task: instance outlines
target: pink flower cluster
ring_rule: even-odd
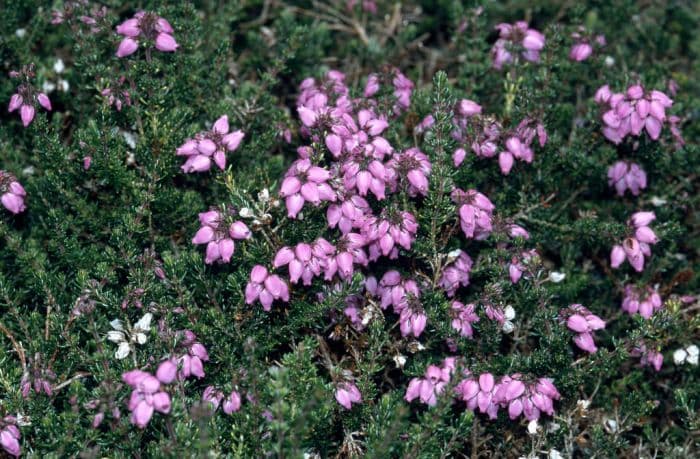
[[[20,455],[20,447],[19,440],[21,436],[20,432],[17,426],[17,419],[13,416],[5,416],[0,424],[0,444],[7,453],[12,456],[19,457]]]
[[[174,52],[179,46],[173,36],[174,30],[168,21],[154,13],[141,11],[134,15],[134,17],[125,21],[116,27],[116,32],[124,37],[121,41],[116,52],[116,56],[120,58],[133,54],[144,40],[153,43],[156,49],[165,52]]]
[[[349,410],[351,409],[353,404],[361,403],[362,399],[361,393],[355,384],[351,382],[345,382],[340,383],[336,387],[335,394],[335,398],[338,403],[346,409]]]
[[[301,82],[301,92],[297,102],[297,109],[302,126],[301,134],[311,140],[311,146],[297,147],[299,158],[290,166],[280,186],[280,196],[284,198],[289,218],[298,218],[304,205],[309,202],[316,208],[328,203],[326,214],[329,228],[338,228],[341,234],[333,244],[321,236],[312,242],[300,242],[294,246],[284,246],[278,250],[272,262],[275,269],[287,266],[290,283],[309,286],[315,277],[323,275],[324,280],[331,281],[337,276],[342,280],[349,280],[356,271],[383,256],[392,259],[398,258],[400,248],[410,250],[419,228],[414,214],[391,206],[375,215],[368,198],[371,194],[376,201],[385,199],[388,193],[405,193],[411,197],[427,194],[432,166],[427,156],[414,147],[397,153],[382,135],[389,126],[389,119],[409,107],[413,84],[396,69],[387,73],[369,75],[363,98],[350,99],[343,73],[330,70],[320,82],[310,78]],[[264,298],[263,308],[268,311],[275,300],[289,301],[289,292],[284,281],[257,264],[246,289],[246,303],[251,304]],[[416,286],[414,294],[401,299],[393,308],[399,317],[402,335],[420,336],[425,326],[427,318],[418,300],[420,293]],[[358,298],[349,300],[345,313],[359,330],[363,327]],[[393,87],[393,95],[387,98],[382,94],[378,100],[373,98],[388,80]],[[375,279],[371,294],[381,295]]]
[[[48,111],[52,110],[51,102],[47,95],[42,92],[38,92],[29,81],[35,77],[34,66],[35,65],[31,64],[23,67],[20,71],[14,71],[10,72],[10,77],[15,78],[20,78],[24,81],[17,87],[15,94],[12,95],[8,106],[8,111],[12,112],[19,109],[20,117],[24,127],[28,127],[34,119],[36,111],[35,106],[39,105]]]
[[[270,311],[272,303],[276,300],[280,300],[285,302],[289,302],[289,289],[287,284],[276,274],[270,274],[264,266],[257,265],[252,268],[250,276],[250,280],[246,286],[245,293],[245,298],[246,304],[251,304],[259,300],[265,311]]]
[[[331,177],[330,172],[322,167],[314,166],[308,158],[296,160],[288,170],[280,187],[280,197],[285,198],[285,202],[288,212],[288,217],[295,218],[301,210],[305,202],[309,202],[318,207],[322,201],[329,201],[333,202],[337,200],[336,191],[327,183]]]
[[[407,250],[410,250],[418,229],[418,225],[415,217],[410,212],[404,211],[393,211],[384,209],[379,217],[367,217],[361,229],[361,234],[363,234],[367,241],[369,254],[369,260],[376,261],[381,254],[395,260],[398,256],[398,246],[402,247]]]
[[[204,377],[205,373],[203,367],[203,362],[208,361],[209,356],[205,346],[201,343],[197,341],[196,335],[191,330],[185,330],[180,333],[183,338],[180,345],[186,350],[180,357],[176,359],[179,364],[180,368],[178,372],[178,378],[182,380],[194,376],[200,379]],[[171,359],[171,364],[174,363]]]
[[[465,369],[464,376],[454,387],[453,394],[457,399],[465,402],[469,410],[488,414],[490,419],[496,419],[499,408],[508,408],[509,418],[514,419],[522,415],[528,420],[536,420],[544,413],[554,415],[553,402],[561,397],[550,378],[540,378],[532,382],[526,382],[521,374],[502,376],[498,382],[492,373],[484,373],[476,377]],[[423,403],[434,407],[437,403],[438,397],[446,391],[456,370],[457,360],[453,357],[448,357],[443,362],[442,366],[430,365],[422,378],[414,378],[410,381],[404,398],[409,402],[418,399]]]
[[[590,353],[595,353],[597,348],[594,342],[592,332],[598,330],[605,328],[605,322],[599,317],[580,304],[572,304],[568,308],[561,311],[560,316],[564,320],[566,320],[566,324],[569,329],[577,333],[577,335],[574,339],[574,343],[581,349]]]
[[[619,161],[608,168],[608,182],[609,186],[614,187],[619,196],[623,196],[625,192],[628,188],[634,196],[638,196],[642,190],[646,188],[647,184],[647,177],[645,171],[638,164],[625,161]]]
[[[240,130],[230,132],[229,123],[227,115],[222,115],[213,125],[211,131],[204,131],[196,135],[194,139],[189,139],[175,151],[177,155],[187,157],[186,161],[181,167],[184,173],[201,172],[210,170],[213,161],[222,171],[226,166],[226,152],[233,152],[238,148],[245,134]]]
[[[295,218],[307,200],[317,207],[323,201],[352,200],[354,196],[366,197],[370,192],[379,200],[385,199],[388,186],[393,193],[404,183],[411,195],[425,194],[428,186],[427,178],[432,167],[426,156],[414,147],[402,153],[395,153],[392,147],[382,134],[389,126],[389,118],[392,114],[379,111],[383,105],[372,98],[381,86],[380,75],[370,75],[363,99],[352,100],[348,97],[349,91],[344,82],[345,77],[341,72],[329,71],[325,80],[319,83],[312,79],[305,79],[301,85],[301,93],[297,102],[297,110],[303,127],[301,132],[317,144],[323,143],[332,157],[328,168],[319,164],[323,156],[317,147],[303,146],[297,149],[301,159],[291,165],[280,188],[280,196],[285,198],[289,216]],[[413,86],[400,72],[394,71],[396,112],[408,107]],[[385,162],[388,155],[392,156]]]
[[[221,405],[225,414],[229,415],[240,410],[241,404],[241,396],[237,391],[233,390],[229,395],[224,398],[224,395],[222,391],[217,389],[213,386],[207,386],[204,391],[202,397],[202,401],[209,402],[213,412]]]
[[[479,158],[493,158],[498,152],[498,160],[501,171],[504,175],[508,175],[516,159],[530,164],[534,158],[534,153],[531,146],[536,136],[541,148],[547,143],[547,134],[542,122],[529,117],[524,118],[514,129],[507,130],[492,116],[481,115],[482,107],[475,102],[463,98],[457,105],[453,120],[454,128],[451,136],[462,145],[453,154],[453,160],[455,167],[460,166],[466,157],[467,153],[466,148],[470,148]]]
[[[545,45],[545,36],[540,32],[534,29],[529,28],[527,21],[519,21],[513,24],[502,23],[495,26],[499,33],[499,37],[491,50],[493,67],[498,70],[502,69],[503,65],[517,62],[519,53],[524,60],[531,62],[539,62],[541,52]]]
[[[509,274],[511,281],[513,284],[517,283],[525,272],[539,259],[539,255],[535,248],[521,252],[519,256],[512,257],[509,266]]]
[[[129,106],[132,104],[131,93],[128,88],[125,88],[126,84],[126,79],[124,76],[120,76],[116,81],[113,86],[104,88],[100,93],[106,100],[109,105],[113,105],[118,111],[121,111],[124,105]]]
[[[429,186],[428,177],[432,171],[432,166],[427,156],[418,149],[414,147],[407,150],[401,153],[395,153],[386,166],[386,171],[390,176],[388,182],[392,192],[396,192],[398,188],[403,188],[407,190],[409,196],[414,197],[420,195],[427,195]]]
[[[476,377],[468,376],[456,386],[455,391],[459,398],[465,402],[469,410],[488,414],[490,419],[496,419],[499,408],[507,408],[511,421],[522,415],[530,421],[539,419],[542,413],[552,416],[554,412],[553,401],[559,399],[560,395],[550,378],[540,378],[533,382],[527,383],[522,380],[522,375],[516,374],[503,376],[497,383],[492,373],[484,373]]]
[[[626,259],[637,272],[641,272],[644,267],[645,257],[651,257],[651,252],[650,245],[656,244],[659,240],[654,231],[650,229],[648,225],[656,218],[654,212],[643,212],[634,213],[628,222],[628,224],[633,234],[624,239],[621,244],[613,246],[610,257],[611,263],[611,267],[615,269],[619,267]]]
[[[624,311],[631,315],[639,313],[644,319],[649,319],[655,312],[663,307],[663,302],[657,290],[648,286],[644,288],[639,288],[633,285],[626,285],[624,291],[624,297],[621,306]]]
[[[122,380],[133,389],[128,404],[128,408],[131,412],[131,423],[143,429],[148,423],[156,410],[163,414],[169,414],[171,407],[170,395],[161,388],[161,383],[168,384],[174,380],[175,375],[172,373],[172,378],[168,377],[164,380],[160,380],[149,373],[141,370],[132,370],[122,375]],[[158,369],[160,374],[165,374]]]
[[[575,42],[570,51],[569,57],[572,61],[581,62],[589,58],[593,54],[593,45],[606,46],[606,40],[604,35],[592,36],[589,32],[588,34],[584,27],[579,27],[579,29],[571,35]]]
[[[453,329],[459,332],[462,337],[473,338],[473,333],[472,324],[477,322],[480,320],[475,311],[476,306],[473,304],[468,304],[466,305],[458,301],[452,301],[450,310],[452,318],[451,325]]]
[[[451,192],[452,199],[459,207],[458,211],[461,228],[467,238],[473,238],[477,240],[482,240],[486,239],[493,229],[492,218],[495,207],[491,201],[484,195],[473,189],[467,191],[457,188]]]
[[[22,213],[26,208],[25,202],[26,192],[22,186],[17,180],[15,176],[5,171],[0,170],[0,201],[6,209],[14,214]]]
[[[410,336],[419,337],[424,330],[427,323],[427,316],[420,302],[420,289],[417,283],[412,279],[404,279],[397,270],[391,270],[386,272],[376,287],[375,286],[376,281],[372,278],[366,282],[366,287],[369,292],[375,296],[381,299],[380,307],[384,309],[391,305],[394,312],[399,315],[399,323],[402,336]]]
[[[430,406],[435,406],[437,403],[437,399],[445,390],[455,369],[456,361],[455,357],[449,357],[444,360],[442,367],[434,365],[429,365],[426,370],[423,378],[414,378],[409,382],[404,399],[409,402],[418,398],[421,402]]]
[[[335,247],[323,238],[319,238],[311,244],[303,243],[299,243],[293,248],[286,246],[280,249],[275,256],[273,262],[273,267],[278,268],[284,266],[288,267],[289,276],[290,282],[297,284],[301,278],[303,285],[309,286],[315,276],[320,276],[322,272],[331,268],[331,264],[329,261],[335,251]]]
[[[453,297],[460,286],[465,287],[469,285],[469,276],[473,263],[468,254],[460,249],[458,249],[448,254],[448,264],[444,267],[439,281],[439,285],[446,293],[448,297]]]
[[[660,371],[663,364],[663,354],[657,350],[648,347],[643,343],[634,347],[630,353],[631,356],[640,357],[640,362],[641,366],[649,366],[654,368],[658,372]]]
[[[23,375],[20,382],[21,393],[24,398],[28,398],[33,387],[35,393],[38,394],[45,393],[48,397],[53,395],[52,381],[56,380],[56,374],[49,368],[42,367],[41,363],[37,358],[32,362],[32,364]]]
[[[658,140],[665,120],[667,120],[666,109],[671,107],[673,102],[666,94],[657,90],[646,92],[641,84],[636,84],[629,87],[625,93],[613,93],[607,84],[598,89],[595,95],[595,102],[601,106],[603,111],[602,119],[604,124],[603,133],[606,138],[617,145],[628,135],[639,136],[644,129],[653,140]]]
[[[241,221],[228,222],[229,219],[226,212],[216,209],[200,213],[199,218],[201,226],[193,238],[192,243],[196,245],[207,244],[205,263],[211,264],[219,260],[224,263],[229,263],[235,249],[234,240],[243,240],[251,238],[251,233],[248,227]]]

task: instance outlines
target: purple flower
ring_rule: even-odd
[[[398,271],[392,270],[386,272],[372,293],[381,298],[380,307],[384,309],[391,305],[396,312],[399,312],[407,306],[408,296],[420,297],[420,290],[414,279],[403,279]]]
[[[473,333],[472,324],[479,321],[479,318],[475,311],[475,304],[469,304],[465,305],[458,301],[453,301],[451,304],[451,313],[452,317],[451,325],[453,329],[459,332],[461,336],[471,338],[473,337]]]
[[[663,307],[663,302],[658,292],[654,289],[648,286],[644,288],[639,288],[632,285],[625,285],[624,298],[621,305],[622,309],[631,315],[638,314],[644,318],[649,319],[653,313]]]
[[[414,378],[409,382],[404,399],[410,403],[417,398],[423,403],[434,407],[437,403],[437,397],[443,393],[447,385],[450,381],[452,373],[454,370],[454,358],[446,358],[441,368],[435,365],[428,366],[425,372],[424,378]]]
[[[244,136],[243,132],[239,130],[233,132],[229,132],[230,129],[227,115],[222,115],[214,124],[211,131],[206,131],[198,133],[193,139],[189,139],[177,149],[176,154],[180,156],[186,156],[187,160],[180,168],[186,173],[209,171],[213,162],[223,171],[226,166],[226,152],[233,152],[238,148]]]
[[[212,410],[215,411],[219,406],[224,397],[223,392],[210,385],[206,387],[203,393],[202,397],[202,401],[209,403]]]
[[[492,215],[495,207],[486,196],[473,189],[466,191],[457,188],[451,194],[453,202],[459,205],[459,215],[461,227],[466,237],[478,240],[486,239],[493,229],[492,220]]]
[[[287,265],[288,267],[290,282],[296,284],[301,279],[304,285],[310,285],[313,278],[320,275],[323,271],[328,257],[334,248],[326,241],[320,244],[318,240],[314,243],[314,247],[306,243],[299,243],[293,248],[285,246],[278,251],[273,261],[273,266],[276,268]]]
[[[634,196],[638,196],[642,190],[646,188],[647,184],[647,177],[645,171],[637,164],[624,161],[619,161],[608,168],[608,182],[610,186],[615,188],[619,196],[623,196],[628,188]]]
[[[400,184],[408,191],[409,196],[427,195],[429,185],[428,178],[432,169],[431,163],[426,155],[416,148],[411,148],[402,153],[395,153],[390,161],[386,163],[387,179],[392,192],[396,192]]]
[[[495,43],[491,51],[492,57],[492,64],[495,69],[500,70],[505,64],[509,64],[515,62],[515,57],[519,52],[524,60],[531,62],[539,62],[540,54],[545,44],[545,38],[542,33],[534,29],[530,29],[526,21],[519,21],[513,24],[500,23],[495,27],[499,32],[499,37]]]
[[[539,258],[539,255],[535,249],[525,251],[521,252],[519,257],[513,256],[509,265],[509,275],[512,283],[516,284],[532,264],[536,263]]]
[[[159,365],[155,375],[158,380],[164,384],[169,384],[175,380],[177,375],[177,363],[176,359],[169,359],[162,362]]]
[[[210,211],[198,214],[201,226],[193,238],[192,243],[196,245],[207,244],[205,263],[211,264],[219,260],[224,263],[230,262],[232,256],[235,248],[234,240],[242,240],[251,238],[251,233],[247,226],[241,221],[236,221],[230,224],[227,229],[225,222],[226,218],[224,213],[218,210],[210,210]]]
[[[124,37],[120,43],[115,56],[121,58],[133,54],[144,40],[153,44],[156,49],[165,52],[174,52],[179,46],[172,35],[174,31],[168,21],[154,13],[141,11],[134,15],[134,17],[125,21],[116,27],[116,32]]]
[[[629,87],[625,93],[612,93],[607,84],[597,90],[594,100],[602,107],[603,133],[606,138],[616,144],[620,144],[627,135],[640,136],[645,129],[652,140],[658,140],[664,123],[667,118],[665,110],[673,105],[673,101],[661,91],[655,90],[647,93],[639,83]]]
[[[208,353],[204,345],[196,341],[196,335],[188,330],[183,331],[184,338],[181,345],[186,348],[186,353],[181,356],[178,360],[180,367],[178,374],[178,378],[182,380],[192,376],[194,376],[200,379],[204,377],[205,373],[203,367],[203,362],[208,361],[209,357]]]
[[[571,304],[569,308],[562,311],[560,315],[566,322],[567,327],[578,334],[574,339],[574,343],[581,349],[590,353],[594,353],[598,350],[593,340],[593,331],[605,328],[605,322],[580,304]]]
[[[643,366],[650,366],[654,368],[656,372],[660,372],[663,362],[663,355],[660,351],[653,349],[647,347],[646,344],[642,343],[634,347],[630,353],[633,356],[640,357],[640,364]]]
[[[24,66],[20,71],[9,72],[12,78],[20,78],[24,81],[16,88],[16,93],[11,96],[8,106],[8,111],[12,112],[19,109],[20,117],[25,128],[29,126],[35,117],[36,110],[36,106],[39,105],[48,111],[52,111],[52,105],[50,100],[45,93],[37,91],[30,82],[35,77],[34,68],[34,64]]]
[[[289,290],[287,284],[277,275],[269,274],[266,268],[260,265],[253,266],[250,276],[250,280],[245,289],[245,298],[246,304],[251,304],[259,300],[265,311],[270,311],[272,303],[276,300],[289,301]]]
[[[133,370],[123,374],[122,379],[125,383],[132,387],[133,390],[127,406],[131,412],[130,422],[136,425],[140,428],[145,428],[155,411],[165,414],[170,412],[171,404],[170,395],[166,392],[161,390],[161,383],[157,378],[146,372],[139,370]]]
[[[22,186],[13,175],[7,172],[0,170],[0,201],[6,209],[14,214],[22,213],[26,208],[25,202],[26,192]]]
[[[408,303],[405,308],[401,310],[399,318],[400,329],[402,336],[409,336],[419,337],[425,328],[427,321],[427,315],[420,304],[415,297],[410,297]]]
[[[351,410],[353,402],[354,404],[361,403],[362,399],[361,394],[359,390],[355,384],[350,382],[343,382],[336,387],[335,396],[336,401],[347,410]]]
[[[0,424],[0,444],[7,453],[12,456],[19,457],[20,455],[20,447],[19,440],[21,437],[20,432],[16,424],[16,418],[12,416],[6,416]]]
[[[222,408],[225,414],[229,415],[240,410],[241,404],[241,397],[239,393],[234,390],[223,400]]]
[[[573,45],[570,51],[569,56],[570,59],[577,62],[581,62],[585,60],[592,55],[593,49],[590,44],[585,42],[581,42]]]
[[[622,244],[613,246],[610,257],[611,263],[611,267],[615,269],[619,267],[626,259],[637,272],[643,272],[645,257],[651,257],[651,252],[650,245],[658,243],[658,237],[647,225],[656,218],[654,212],[638,212],[633,214],[628,223],[628,227],[631,234],[623,240]]]
[[[378,260],[379,256],[387,256],[391,259],[398,258],[398,246],[410,251],[418,229],[418,225],[415,217],[410,212],[404,211],[388,211],[385,209],[379,217],[370,217],[366,218],[360,232],[366,239],[369,245],[369,259],[372,261]]]
[[[339,204],[331,204],[327,210],[327,214],[328,226],[331,228],[338,227],[342,234],[346,234],[352,231],[352,229],[360,229],[364,224],[366,217],[371,215],[371,209],[367,201],[359,195],[353,195]]]
[[[469,283],[469,274],[472,268],[473,262],[467,253],[459,249],[450,253],[448,259],[449,263],[444,268],[440,278],[439,285],[446,293],[448,297],[453,297],[460,286],[466,287]]]
[[[294,162],[287,172],[281,185],[279,194],[285,201],[288,213],[288,217],[295,219],[306,201],[310,202],[315,206],[319,206],[322,201],[333,201],[337,200],[336,193],[327,182],[331,179],[331,173],[326,169],[313,165],[309,159],[301,159]]]

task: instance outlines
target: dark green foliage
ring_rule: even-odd
[[[700,10],[692,1],[503,2],[379,1],[377,15],[346,10],[344,1],[106,2],[106,28],[95,34],[79,23],[51,25],[51,9],[61,9],[62,2],[0,0],[0,74],[34,62],[38,85],[65,79],[70,89],[52,91],[53,113],[38,110],[33,124],[23,129],[16,113],[0,110],[0,168],[16,175],[27,190],[27,211],[14,217],[0,207],[0,331],[6,351],[0,358],[0,417],[22,414],[32,424],[21,427],[23,454],[41,457],[304,457],[424,457],[535,456],[553,449],[578,457],[697,457],[700,395],[697,366],[673,365],[672,351],[700,341],[698,312],[699,202]],[[190,244],[198,227],[197,214],[213,206],[255,207],[263,189],[276,196],[281,178],[303,143],[294,107],[300,81],[335,68],[345,72],[353,95],[361,95],[367,75],[395,65],[417,84],[410,108],[385,135],[397,150],[417,146],[432,159],[431,195],[404,203],[397,194],[385,205],[414,211],[421,227],[413,252],[371,265],[375,277],[396,266],[405,274],[435,276],[449,251],[462,247],[475,261],[470,285],[456,295],[464,303],[511,305],[516,311],[516,333],[506,336],[482,313],[473,340],[460,338],[450,326],[450,303],[440,291],[427,289],[421,298],[429,323],[420,340],[401,338],[394,314],[385,310],[360,334],[341,320],[346,295],[362,290],[360,273],[336,291],[317,277],[312,287],[295,286],[290,304],[276,303],[271,312],[244,303],[244,289],[254,264],[269,265],[279,247],[336,235],[327,228],[324,208],[305,207],[303,221],[287,220],[283,204],[266,209],[272,217],[237,247],[231,264],[206,266],[202,248]],[[540,432],[529,436],[526,421],[510,421],[503,410],[493,422],[444,396],[434,408],[403,400],[408,381],[448,356],[448,338],[473,372],[552,377],[561,393],[554,419],[540,419]],[[550,139],[531,164],[517,163],[508,177],[501,174],[496,161],[469,155],[460,168],[453,168],[452,108],[460,98],[472,99],[513,127],[527,115],[543,116]],[[606,83],[619,92],[635,81],[665,91],[670,78],[680,84],[672,112],[684,118],[685,148],[675,149],[666,126],[658,143],[645,137],[616,146],[604,139],[594,90]],[[172,335],[159,332],[159,321],[165,331],[191,329],[210,352],[205,378],[174,385],[171,415],[156,414],[145,430],[129,424],[122,373],[137,367],[151,371],[175,350]],[[481,242],[464,239],[449,193],[456,187],[477,189],[494,201],[498,218],[526,226],[532,237],[517,250],[536,248],[542,257],[533,277],[513,285],[508,279],[508,263],[514,252],[494,238]],[[174,149],[225,112],[246,137],[223,171],[183,175]],[[138,53],[122,60],[113,56],[119,41],[113,27],[143,8],[169,19],[180,47],[176,53]],[[495,24],[523,19],[547,35],[542,63],[521,65],[511,74],[490,68]],[[637,210],[655,210],[654,230],[661,239],[643,273],[609,269],[610,246],[625,237],[625,220]],[[572,334],[559,322],[558,311],[579,302],[609,322],[597,335],[598,353],[586,356],[571,344]],[[104,338],[113,319],[135,323],[148,310],[155,315],[148,342],[125,360],[114,359],[115,345]],[[633,159],[647,170],[649,185],[640,197],[617,197],[606,181],[607,167],[619,158]],[[623,285],[657,285],[667,303],[648,322],[620,311]],[[606,36],[608,45],[582,64],[567,60],[571,34],[580,24]],[[54,395],[20,393],[23,361],[55,372]],[[208,385],[244,393],[241,411],[228,416],[201,403],[202,392]],[[364,400],[347,412],[332,397],[341,370],[352,371]],[[664,365],[660,373],[640,366],[632,345],[640,339],[664,353]],[[106,103],[101,91],[120,82],[131,88],[133,104],[118,111]],[[15,90],[15,81],[0,78],[0,104],[6,104]],[[413,126],[430,113],[437,124],[424,135],[414,135]],[[108,408],[102,426],[92,429],[95,399]],[[567,273],[561,284],[548,281],[551,270]],[[74,308],[88,303],[94,310],[75,316]],[[66,62],[63,74],[52,69],[57,57]],[[294,141],[287,145],[280,132],[291,128]],[[93,157],[90,170],[83,170],[83,157]],[[682,295],[697,295],[693,303],[680,302]],[[394,359],[406,357],[403,369]]]

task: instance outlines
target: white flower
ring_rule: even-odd
[[[16,29],[15,34],[18,38],[23,38],[25,35],[26,37],[26,29],[22,28],[18,28],[20,29]]]
[[[59,79],[58,82],[58,87],[60,91],[64,92],[68,92],[70,88],[68,81],[67,81],[63,79]]]
[[[58,58],[55,62],[53,68],[55,72],[59,74],[62,73],[65,69],[65,65],[61,58]]]
[[[548,454],[548,459],[563,459],[563,457],[559,452],[559,451],[555,449],[551,449]]]
[[[698,364],[699,358],[699,354],[700,350],[697,345],[692,344],[694,345],[691,345],[686,348],[686,352],[688,353],[688,357],[686,359],[687,362],[692,365],[697,366]]]
[[[254,217],[254,213],[250,208],[246,207],[239,209],[239,216],[243,218],[250,218]]]
[[[119,345],[114,357],[120,360],[126,358],[135,348],[135,344],[144,345],[147,340],[147,333],[151,330],[152,313],[147,313],[132,327],[125,329],[123,324],[120,320],[116,319],[110,322],[110,324],[114,330],[107,332],[107,339]]]
[[[664,199],[657,196],[653,196],[651,199],[652,206],[659,207],[667,204],[667,200]]]
[[[586,411],[590,405],[591,402],[588,400],[578,400],[577,403],[577,407],[582,411]]]
[[[513,332],[515,327],[514,328],[514,324],[510,321],[505,321],[502,326],[502,331],[507,334],[509,334]]]
[[[677,349],[673,354],[673,360],[676,365],[680,365],[684,363],[688,355],[686,351],[683,349]]]
[[[397,368],[403,369],[407,359],[405,356],[399,354],[394,356],[393,359]]]
[[[31,419],[29,416],[21,414],[22,413],[17,413],[16,418],[18,427],[19,426],[29,426],[32,424]]]
[[[613,433],[617,432],[618,428],[618,425],[616,421],[612,419],[609,419],[605,421],[605,426],[609,433]]]
[[[528,423],[527,430],[530,435],[536,435],[539,427],[537,420],[532,420]]]
[[[558,423],[554,422],[549,422],[547,425],[547,429],[546,427],[547,432],[554,432],[558,431],[561,427]]]
[[[462,250],[460,249],[456,249],[454,250],[449,252],[448,254],[447,263],[451,263],[455,261],[460,255],[462,252]]]
[[[53,82],[49,81],[44,81],[42,85],[42,89],[44,93],[50,93],[54,91],[56,87],[56,86]]]
[[[509,305],[504,308],[504,322],[502,326],[502,331],[507,334],[512,333],[515,327],[512,321],[516,317],[516,312],[512,306]]]
[[[564,280],[567,274],[563,273],[554,271],[550,273],[549,278],[550,282],[558,283]]]
[[[126,143],[130,148],[135,149],[136,147],[137,142],[137,138],[135,134],[127,131],[121,131],[123,137]]]
[[[615,65],[615,59],[611,56],[606,56],[604,61],[606,66],[609,67],[613,67],[611,66]]]

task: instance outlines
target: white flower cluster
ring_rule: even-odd
[[[698,365],[699,355],[700,350],[697,345],[693,344],[694,345],[690,345],[684,349],[682,348],[676,350],[673,354],[673,360],[676,365],[681,365],[685,363],[696,366]]]

